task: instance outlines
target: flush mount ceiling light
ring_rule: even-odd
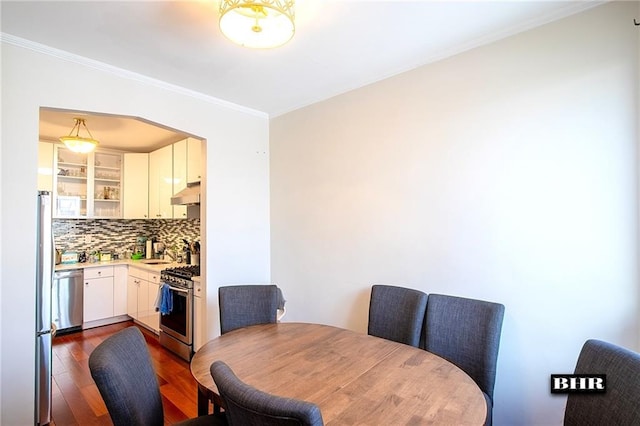
[[[248,48],[269,48],[281,46],[291,39],[295,31],[294,19],[295,15],[295,0],[220,0],[220,18],[219,23],[222,33],[233,42]]]
[[[95,149],[99,142],[93,138],[85,123],[85,118],[74,118],[75,124],[68,136],[59,137],[59,140],[65,144],[67,148],[74,152],[83,153],[87,153]],[[84,137],[80,136],[80,131],[83,127],[89,137]]]

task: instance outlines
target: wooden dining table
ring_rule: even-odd
[[[210,412],[210,402],[224,406],[209,370],[211,364],[218,359],[226,362],[240,379],[253,387],[272,394],[309,401],[319,405],[326,425],[408,425],[427,424],[450,425],[483,425],[488,410],[483,394],[474,381],[458,367],[438,356],[418,348],[361,333],[327,325],[287,322],[252,326],[231,331],[208,342],[197,351],[191,361],[191,372],[198,384],[198,414],[202,415]]]

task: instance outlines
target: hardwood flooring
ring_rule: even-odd
[[[189,370],[189,363],[160,346],[156,335],[129,321],[58,336],[53,339],[52,417],[54,426],[91,425],[112,425],[107,409],[91,376],[88,366],[88,358],[97,345],[111,335],[126,327],[135,326],[142,330],[148,345],[158,379],[164,407],[165,425],[169,425],[185,419],[197,416],[197,385]]]

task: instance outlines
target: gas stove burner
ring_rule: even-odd
[[[200,265],[188,265],[186,266],[176,267],[172,268],[168,268],[161,271],[161,280],[170,284],[177,285],[182,287],[191,288],[193,287],[192,277],[200,275]]]
[[[189,278],[200,275],[200,265],[188,265],[186,266],[178,267],[165,269],[161,271],[162,273],[174,276]]]

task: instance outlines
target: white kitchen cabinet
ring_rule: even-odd
[[[200,182],[202,179],[201,175],[202,165],[202,141],[198,139],[192,138],[187,138],[187,183],[192,182]]]
[[[127,282],[127,293],[128,297],[127,306],[127,313],[138,322],[157,333],[159,330],[159,312],[155,312],[155,302],[157,297],[160,279],[160,273],[152,272],[137,268],[130,267]]]
[[[38,149],[38,172],[37,189],[43,191],[53,191],[53,182],[54,160],[54,144],[49,142],[39,142]]]
[[[114,265],[114,271],[113,280],[114,292],[113,296],[114,300],[113,311],[113,316],[127,315],[127,289],[128,267],[125,265]]]
[[[195,352],[206,342],[205,338],[206,332],[206,294],[202,282],[198,280],[199,281],[194,281],[194,307],[193,314],[194,318],[193,337],[193,348]]]
[[[149,153],[125,153],[123,157],[123,217],[126,219],[149,219]]]
[[[134,319],[138,319],[138,295],[140,284],[140,279],[132,275],[128,275],[127,280],[127,315]]]
[[[122,218],[121,192],[122,170],[122,154],[120,153],[101,151],[96,151],[92,153],[93,155],[93,163],[89,169],[89,184],[93,183],[93,192],[88,192],[88,194],[93,194],[93,203],[88,203],[88,212],[91,213],[91,207],[93,204],[93,216],[101,218]]]
[[[151,328],[157,332],[159,332],[160,324],[160,313],[155,310],[155,304],[158,294],[160,286],[160,272],[156,273],[149,273],[148,290],[148,310],[147,308],[148,316],[144,320]]]
[[[110,266],[108,267],[85,268],[84,273],[83,312],[83,323],[114,317],[114,268]]]
[[[152,219],[169,219],[173,217],[173,210],[170,199],[173,194],[173,145],[168,145],[149,154],[149,217]]]
[[[172,195],[177,193],[187,187],[187,139],[180,141],[173,144],[173,186]],[[179,205],[173,205],[173,218],[187,218],[187,206]]]
[[[54,153],[54,173],[53,177],[54,211],[54,218],[76,217],[121,218],[122,212],[120,196],[121,188],[121,182],[122,154],[117,152],[103,151],[96,151],[86,154],[72,152],[62,145],[56,145]]]

